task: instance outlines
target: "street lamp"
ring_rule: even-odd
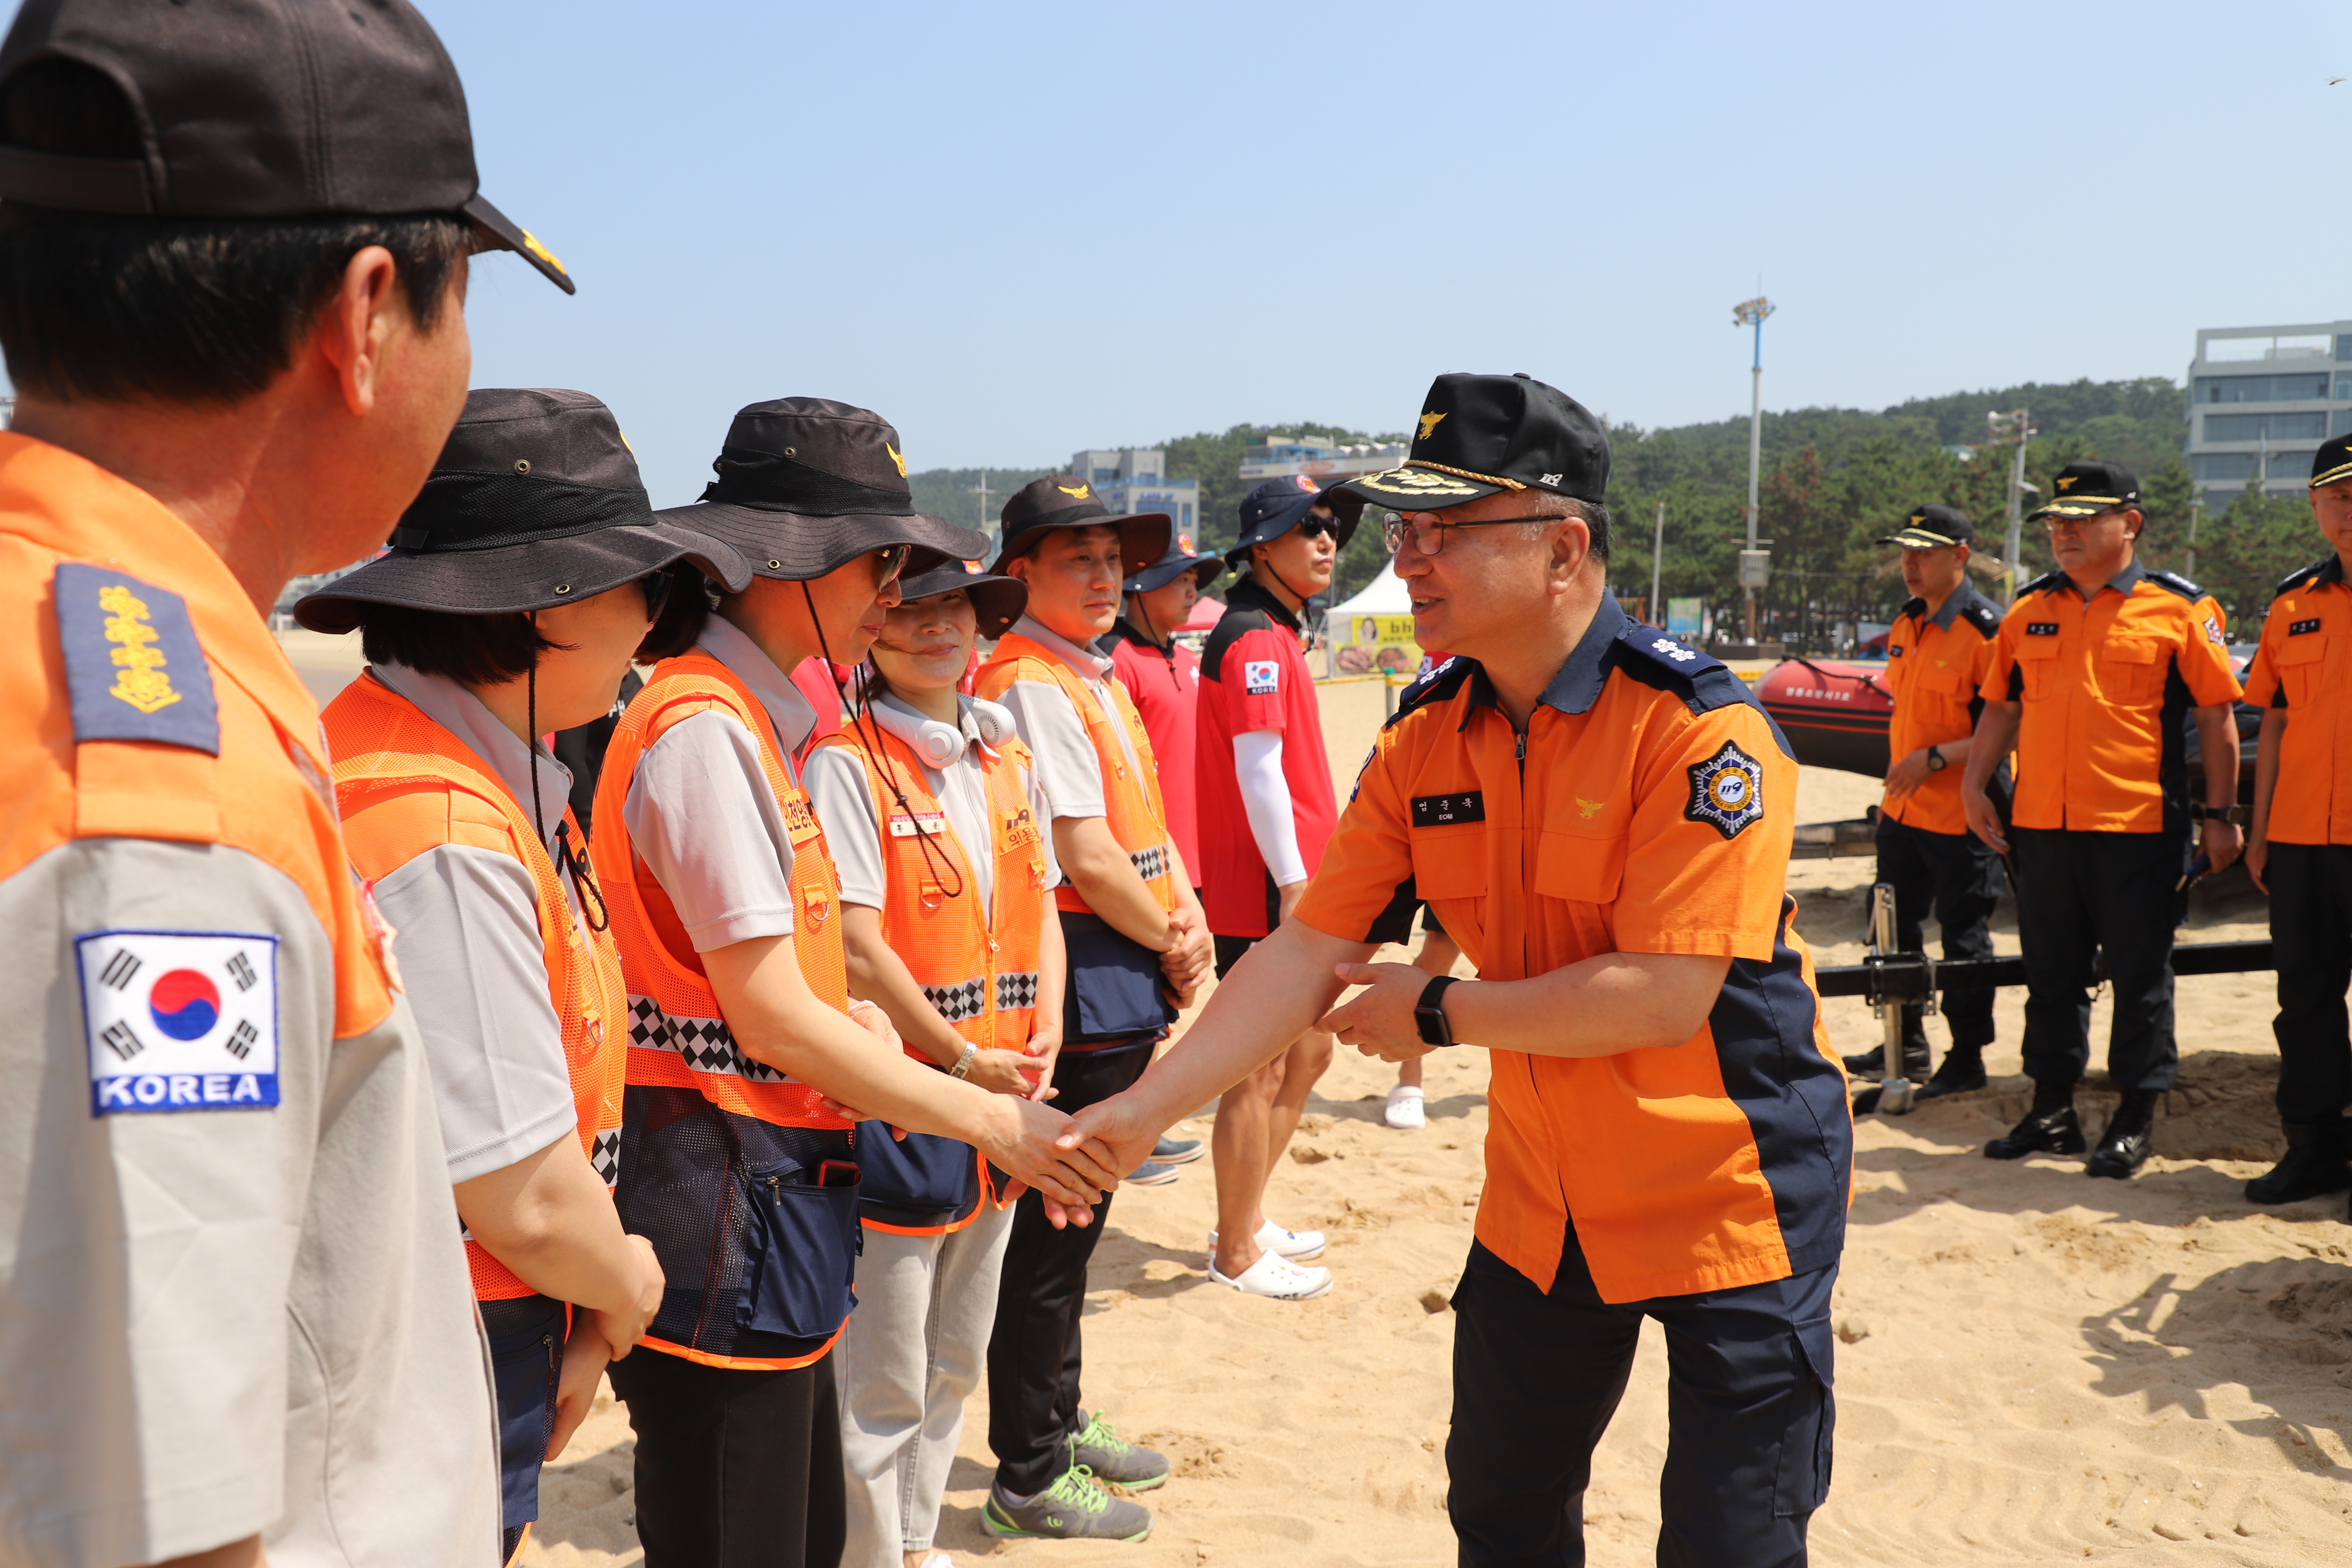
[[[1751,387],[1751,432],[1746,514],[1746,547],[1740,554],[1738,578],[1744,592],[1746,638],[1752,645],[1757,640],[1755,592],[1768,582],[1769,552],[1758,547],[1758,505],[1760,460],[1760,335],[1763,321],[1776,310],[1769,299],[1759,296],[1734,306],[1735,325],[1752,327],[1754,334],[1754,355]]]
[[[2021,544],[2021,523],[2023,495],[2035,488],[2027,484],[2024,477],[2027,445],[2036,431],[2031,426],[2028,410],[2021,409],[2005,415],[1995,410],[1987,413],[1991,444],[2013,441],[2015,447],[2008,493],[2006,552],[2005,563],[2009,602],[2015,602],[2021,584],[2019,565]]]

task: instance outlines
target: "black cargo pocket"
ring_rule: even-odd
[[[866,1201],[904,1210],[951,1212],[961,1209],[971,1199],[977,1169],[974,1147],[942,1136],[909,1133],[901,1141],[893,1138],[888,1124],[879,1121],[860,1123],[856,1139],[861,1173],[861,1195]]]
[[[1831,1483],[1835,1412],[1833,1391],[1834,1340],[1830,1318],[1822,1318],[1791,1325],[1797,1374],[1788,1398],[1790,1416],[1781,1438],[1774,1502],[1775,1516],[1804,1516],[1817,1510],[1825,1500]]]
[[[799,1339],[821,1339],[834,1334],[854,1306],[851,1287],[859,1237],[857,1167],[845,1162],[827,1162],[821,1168],[825,1184],[810,1182],[805,1165],[793,1160],[748,1166],[745,1188],[744,1272],[735,1316],[739,1329]]]
[[[1162,976],[1158,955],[1117,931],[1097,916],[1066,912],[1060,917],[1069,973],[1066,1038],[1072,1043],[1114,1039],[1159,1030],[1173,1019],[1160,994]]]

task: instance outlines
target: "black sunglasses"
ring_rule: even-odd
[[[676,585],[677,578],[673,571],[667,569],[638,579],[637,585],[644,594],[648,621],[657,621]]]
[[[1336,518],[1318,517],[1309,514],[1297,525],[1298,531],[1309,537],[1337,537],[1341,526]]]

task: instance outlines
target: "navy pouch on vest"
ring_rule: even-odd
[[[852,1288],[856,1257],[863,1246],[856,1208],[860,1188],[858,1166],[845,1161],[824,1161],[814,1174],[798,1160],[746,1165],[742,1284],[735,1312],[740,1329],[801,1339],[823,1339],[835,1332],[856,1304]]]
[[[1116,1039],[1157,1032],[1173,1022],[1177,1014],[1161,994],[1163,977],[1158,954],[1121,934],[1098,916],[1065,910],[1059,915],[1069,969],[1064,1024],[1066,1041],[1073,1044]]]
[[[954,1215],[970,1206],[977,1182],[978,1165],[973,1146],[947,1137],[909,1132],[903,1141],[894,1139],[887,1122],[871,1121],[859,1124],[856,1141],[861,1175],[860,1194],[868,1214],[878,1206],[891,1212],[879,1217]]]

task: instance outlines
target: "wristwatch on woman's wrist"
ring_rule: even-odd
[[[947,1070],[950,1077],[960,1079],[967,1078],[971,1066],[979,1051],[977,1045],[966,1041],[958,1061]]]

